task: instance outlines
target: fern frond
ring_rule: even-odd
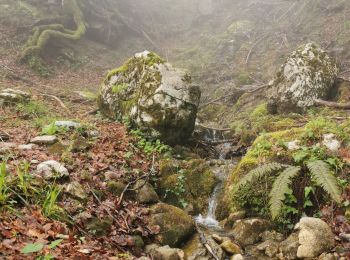
[[[265,175],[267,175],[275,171],[281,170],[281,169],[285,167],[285,165],[278,163],[272,162],[274,163],[270,163],[259,166],[248,173],[235,185],[236,190],[237,189],[242,186],[248,183],[254,181],[252,180],[257,179]]]
[[[307,166],[310,172],[316,183],[322,187],[331,197],[334,200],[338,203],[342,202],[341,201],[341,194],[342,192],[337,180],[327,163],[321,160],[317,160],[315,161],[309,162],[308,161]]]
[[[270,212],[272,216],[272,219],[274,219],[278,216],[283,205],[283,202],[285,198],[285,193],[287,193],[292,180],[300,171],[300,167],[290,166],[289,166],[278,176],[273,184],[272,190],[270,192],[270,202],[269,200],[270,208]]]

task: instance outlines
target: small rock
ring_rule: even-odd
[[[157,203],[151,207],[149,224],[152,226],[160,226],[160,233],[156,235],[156,239],[158,240],[160,244],[164,245],[177,246],[183,243],[194,233],[195,229],[195,224],[192,217],[187,214],[181,209],[174,206],[163,203]]]
[[[295,141],[287,142],[287,149],[291,151],[294,151],[300,149],[299,143],[301,142],[298,140],[293,140]]]
[[[226,253],[231,254],[238,254],[242,252],[241,248],[236,244],[229,240],[224,241],[220,246],[221,246],[221,247]]]
[[[120,196],[125,188],[126,186],[125,184],[119,181],[109,181],[107,184],[108,191],[117,196]]]
[[[148,254],[149,254],[154,250],[160,247],[158,244],[148,244],[150,245],[146,245],[145,249],[145,253]]]
[[[287,239],[280,243],[280,247],[279,249],[280,253],[279,256],[280,259],[297,259],[297,252],[299,245],[298,238],[298,234],[296,233],[292,233]]]
[[[37,146],[34,144],[23,144],[18,146],[18,150],[23,150],[25,151],[32,150]]]
[[[240,211],[232,213],[231,213],[224,224],[224,228],[229,229],[231,229],[236,221],[241,219],[245,218],[246,214],[246,212],[244,211]]]
[[[42,136],[39,136],[34,138],[30,140],[30,143],[41,145],[51,145],[57,142],[57,140],[58,140],[56,136],[50,135],[46,135]]]
[[[220,236],[216,234],[213,234],[212,237],[216,242],[221,244],[221,242],[222,244],[224,240],[225,239]]]
[[[266,255],[272,258],[278,253],[279,249],[279,242],[277,242],[273,240],[267,240],[257,246],[257,248],[259,251],[263,251]]]
[[[44,179],[49,180],[55,178],[59,178],[68,177],[69,175],[68,171],[63,165],[56,161],[52,160],[51,160],[39,164],[36,171],[38,175],[42,176]]]
[[[136,183],[135,188],[137,190],[136,193],[136,200],[141,203],[149,204],[158,202],[159,200],[159,198],[152,185],[147,182],[145,184],[145,182],[141,180]]]
[[[89,142],[83,137],[79,135],[76,135],[73,140],[71,146],[71,151],[75,152],[82,151],[83,151],[87,150],[90,146]]]
[[[90,219],[86,227],[89,232],[95,235],[99,236],[103,236],[107,234],[110,230],[113,223],[113,219],[109,217],[101,218],[102,219],[95,217]]]
[[[234,236],[239,245],[243,247],[257,243],[261,239],[260,236],[261,233],[269,229],[271,225],[271,223],[266,220],[257,218],[253,218],[249,219],[237,220],[233,227],[232,233]]]
[[[184,258],[184,252],[180,249],[175,248],[171,248],[168,246],[162,246],[164,247],[160,247],[153,250],[151,254],[154,260],[183,260]]]
[[[8,142],[0,142],[0,152],[6,152],[10,150],[15,149],[17,146],[17,144]]]
[[[263,232],[260,236],[262,239],[262,241],[266,241],[271,240],[275,241],[280,242],[284,240],[284,238],[283,234],[277,232],[273,230],[274,231],[267,231]]]
[[[334,254],[328,253],[324,253],[320,255],[318,259],[321,260],[338,260],[339,258],[339,256],[335,256]]]
[[[88,136],[92,138],[96,138],[100,136],[100,135],[99,131],[95,130],[90,131],[88,132]]]
[[[0,141],[3,142],[7,141],[11,138],[10,137],[8,134],[0,132]]]
[[[240,254],[236,254],[234,255],[229,259],[232,260],[244,260],[244,257]]]
[[[340,149],[341,145],[341,144],[336,138],[334,134],[330,133],[331,134],[325,134],[323,137],[324,139],[322,143],[326,148],[332,152],[336,152]]]
[[[2,104],[11,103],[9,104],[14,103],[24,101],[30,98],[31,96],[30,94],[23,91],[11,89],[5,89],[1,91],[0,92],[0,100],[3,102],[0,102]]]
[[[296,230],[299,230],[298,237],[300,246],[298,247],[297,254],[297,258],[311,258],[318,257],[322,253],[330,249],[334,246],[335,242],[334,235],[331,229],[326,222],[320,219],[316,218],[307,217],[303,217],[295,227]]]
[[[142,249],[144,246],[145,245],[143,240],[141,236],[137,235],[135,235],[134,237],[133,235],[134,245],[136,247]]]
[[[85,191],[83,186],[78,182],[76,181],[74,181],[65,186],[64,191],[68,194],[76,198],[81,200],[85,200],[87,197],[87,195]]]
[[[81,124],[76,122],[70,121],[57,121],[53,124],[55,124],[55,126],[59,127],[63,127],[71,129],[75,129],[81,127]]]

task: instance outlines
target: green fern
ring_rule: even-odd
[[[269,200],[270,207],[270,211],[273,219],[274,219],[278,216],[283,205],[283,202],[285,198],[285,194],[288,190],[293,178],[300,172],[301,168],[299,167],[289,166],[278,176],[273,184],[273,186],[269,196],[270,196],[270,202]]]
[[[341,201],[341,189],[336,178],[333,174],[329,166],[326,162],[320,160],[316,160],[316,161],[309,162],[308,161],[307,166],[310,172],[316,183],[322,187],[331,197],[334,200],[338,203],[342,202]]]
[[[262,177],[263,176],[267,175],[275,171],[278,171],[284,168],[286,166],[285,165],[278,163],[273,162],[268,164],[262,165],[252,170],[247,174],[236,184],[235,188],[237,189],[242,186],[253,181],[254,180]]]

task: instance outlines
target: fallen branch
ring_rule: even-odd
[[[323,106],[335,108],[344,109],[350,109],[350,103],[340,103],[328,101],[323,100],[319,99],[316,99],[315,101],[315,105],[319,106]]]
[[[268,86],[268,84],[264,84],[264,85],[254,87],[256,88],[249,89],[237,88],[233,88],[233,90],[238,91],[227,95],[224,95],[220,97],[213,100],[209,101],[206,103],[199,105],[199,109],[200,109],[209,105],[217,102],[226,98],[228,98],[237,95],[247,93],[253,93],[264,88]]]
[[[201,228],[199,228],[197,223],[195,223],[195,226],[198,233],[200,237],[200,241],[202,244],[210,254],[215,260],[219,260],[219,258],[215,253],[214,251],[209,244],[204,234],[200,229]]]
[[[154,163],[155,165],[155,155],[153,154],[152,164],[151,168],[149,172],[139,177],[134,180],[130,181],[125,187],[121,194],[117,204],[116,203],[117,208],[119,208],[122,202],[126,192],[132,190],[136,190],[129,187],[133,185],[136,183],[140,180],[145,180],[144,184],[139,186],[138,188],[139,188],[143,187],[151,175],[153,175],[155,172]]]
[[[40,96],[44,96],[49,97],[54,99],[59,103],[61,107],[65,109],[69,114],[71,113],[67,106],[63,103],[61,99],[60,100],[57,96],[46,94],[39,94]]]
[[[263,40],[271,34],[267,34],[257,40],[252,46],[246,58],[245,62],[246,66],[248,65],[250,57],[255,47]]]
[[[211,127],[200,124],[198,124],[199,127],[211,130],[222,132],[227,132],[232,130],[229,128],[223,128],[223,129]]]

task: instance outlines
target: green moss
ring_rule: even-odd
[[[182,210],[176,207],[166,204],[162,203],[158,203],[151,208],[150,224],[160,226],[161,230],[159,234],[156,237],[160,244],[164,245],[168,245],[172,247],[178,246],[182,243],[193,234],[194,230],[194,224],[192,218],[188,215]]]
[[[216,181],[214,174],[203,160],[193,159],[195,160],[186,161],[164,160],[160,163],[160,168],[161,178],[159,184],[159,191],[165,202],[166,202],[179,207],[183,207],[183,202],[189,203],[193,205],[195,214],[202,213],[206,208],[208,199],[210,196],[215,185]],[[183,181],[180,188],[178,183]]]
[[[123,84],[119,84],[112,87],[112,92],[114,93],[118,93],[128,88],[129,86],[129,84],[125,83],[121,83]]]

